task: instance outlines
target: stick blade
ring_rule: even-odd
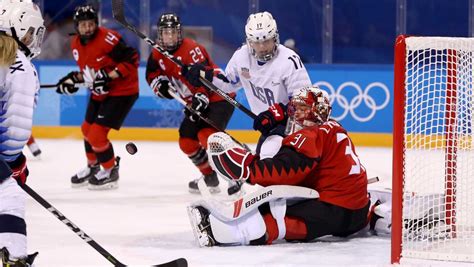
[[[170,262],[156,265],[151,266],[153,267],[187,267],[188,265],[187,260],[183,258],[178,258],[178,259],[171,261]]]
[[[112,11],[114,19],[115,19],[121,23],[123,24],[127,24],[125,17],[124,10],[124,0],[112,0]]]

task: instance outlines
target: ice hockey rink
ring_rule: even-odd
[[[82,141],[74,139],[37,139],[38,143],[43,152],[39,161],[26,151],[30,173],[28,184],[82,230],[125,265],[142,266],[162,263],[181,257],[186,258],[190,266],[381,266],[390,266],[390,241],[389,237],[365,236],[344,239],[326,238],[316,242],[303,244],[281,243],[269,246],[245,247],[223,247],[199,248],[195,242],[187,216],[186,206],[200,197],[187,192],[187,183],[200,175],[189,160],[179,149],[176,142],[135,142],[139,151],[134,155],[129,155],[125,150],[126,141],[113,141],[115,151],[121,158],[119,189],[107,191],[91,191],[86,188],[70,188],[70,177],[85,164]],[[28,197],[27,216],[29,252],[39,251],[35,264],[40,267],[69,266],[112,266],[107,260],[34,200]],[[391,149],[358,147],[357,152],[370,177],[378,176],[381,181],[370,185],[370,189],[391,187]],[[411,261],[405,266],[446,266],[446,262],[430,261]],[[222,191],[226,192],[226,182],[221,181]],[[448,263],[450,267],[460,263]],[[227,199],[222,192],[220,198]]]

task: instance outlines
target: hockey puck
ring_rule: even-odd
[[[136,154],[137,152],[137,146],[132,142],[128,142],[130,143],[127,143],[125,147],[126,147],[127,152],[132,155]]]

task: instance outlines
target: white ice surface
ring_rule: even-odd
[[[38,139],[38,143],[43,152],[41,160],[34,159],[26,150],[30,172],[28,184],[82,230],[120,261],[126,265],[143,266],[161,263],[182,257],[186,258],[190,266],[352,266],[390,266],[390,239],[385,237],[362,237],[350,239],[332,239],[306,244],[281,243],[276,245],[253,247],[227,247],[199,248],[195,243],[186,212],[186,205],[200,197],[187,192],[187,183],[192,179],[196,178],[200,175],[188,158],[179,149],[177,143],[155,142],[135,142],[138,148],[138,153],[132,156],[125,151],[125,142],[113,141],[116,154],[122,157],[120,172],[119,189],[109,191],[91,191],[86,188],[70,188],[70,177],[77,171],[86,165],[82,140],[64,140]],[[33,199],[29,198],[27,209],[29,252],[39,251],[40,253],[35,262],[38,267],[71,266],[112,266],[109,262]],[[383,148],[368,148],[360,147],[357,151],[368,172],[369,177],[379,176],[380,182],[369,187],[373,188],[391,187],[391,149]],[[422,261],[409,263],[410,266],[431,265],[445,266],[446,262]],[[221,181],[222,191],[226,191],[225,183]],[[447,263],[451,266],[459,263]]]

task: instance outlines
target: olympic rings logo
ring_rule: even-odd
[[[313,84],[327,91],[330,96],[330,102],[334,109],[334,102],[344,110],[341,115],[332,118],[339,121],[345,118],[349,112],[354,119],[360,122],[367,122],[373,118],[378,110],[384,109],[388,104],[390,100],[390,92],[387,86],[380,82],[376,82],[370,83],[363,91],[360,85],[352,81],[344,82],[335,90],[331,84],[325,81],[320,81]],[[372,89],[381,89],[385,95],[385,99],[382,104],[377,104],[374,98],[370,95]],[[356,109],[363,103],[370,110],[369,114],[365,116],[361,116],[356,113]],[[346,96],[342,94],[343,90],[348,90],[352,88],[356,90],[356,96],[349,101]]]

